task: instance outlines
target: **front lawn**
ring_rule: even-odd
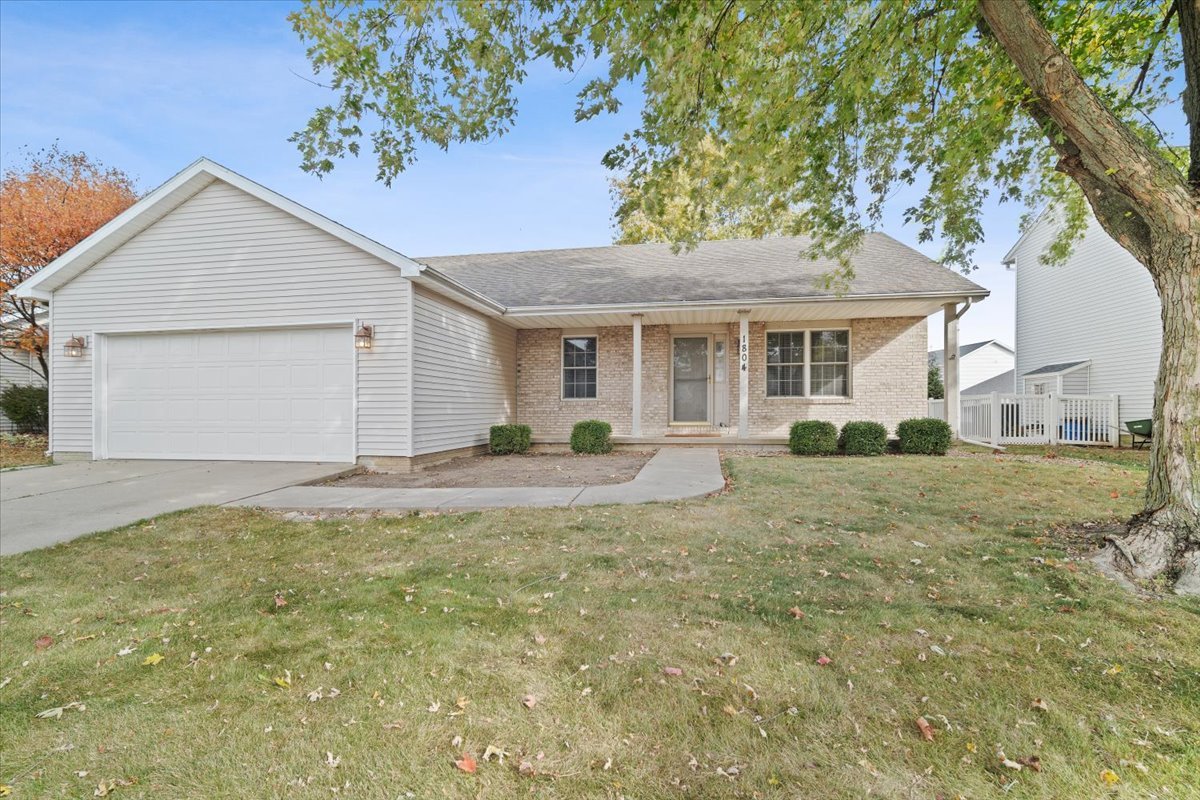
[[[1200,772],[1200,604],[1173,598],[1150,600],[1129,594],[1064,555],[1050,531],[1054,523],[1121,518],[1136,510],[1146,472],[1112,465],[976,458],[745,458],[728,461],[734,491],[707,500],[654,506],[523,510],[415,518],[292,520],[246,510],[197,509],[0,562],[0,783],[13,785],[13,796],[224,797],[891,798],[1196,797]]]

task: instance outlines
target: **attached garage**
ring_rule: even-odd
[[[339,326],[102,335],[98,339],[99,402],[97,441],[101,457],[122,458],[308,461],[350,462],[354,460],[354,355],[352,327]]]

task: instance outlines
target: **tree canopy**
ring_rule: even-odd
[[[16,298],[12,290],[138,200],[133,180],[122,171],[105,166],[82,152],[69,153],[55,144],[45,149],[26,153],[18,164],[8,169],[0,180],[0,335],[2,348],[18,348],[35,356],[40,374],[48,378],[46,318],[37,301]],[[0,348],[0,358],[7,357]]]

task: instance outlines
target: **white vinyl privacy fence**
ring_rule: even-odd
[[[1021,444],[1057,444],[1118,446],[1120,433],[1117,396],[1011,394],[993,393],[989,395],[961,397],[959,438],[996,445]]]

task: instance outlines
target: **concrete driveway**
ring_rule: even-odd
[[[76,462],[0,473],[0,556],[44,547],[94,532],[110,529],[164,513],[201,505],[224,504],[247,499],[272,490],[340,474],[353,467],[348,464],[265,462],[110,460],[90,462]]]

